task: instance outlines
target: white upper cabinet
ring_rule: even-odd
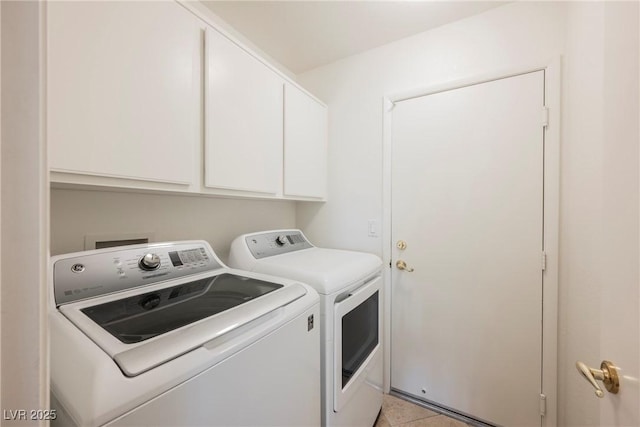
[[[47,3],[46,31],[47,35],[47,134],[50,177],[53,185],[89,186],[274,199],[324,200],[326,189],[327,111],[325,106],[299,88],[292,81],[213,24],[202,7],[190,2],[156,1],[90,1],[64,2],[52,1]]]
[[[326,198],[327,164],[327,108],[296,87],[287,83],[285,87],[285,93],[284,148],[284,195],[288,197],[306,197],[322,199]]]
[[[251,54],[211,28],[207,28],[205,46],[205,187],[278,195],[281,194],[282,181],[283,119],[283,78]]]
[[[201,144],[200,118],[202,97],[201,76],[202,31],[200,20],[175,2],[48,2],[47,99],[49,159],[52,172],[64,175],[75,174],[174,184],[185,189],[197,179],[198,157]]]

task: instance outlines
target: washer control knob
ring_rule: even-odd
[[[139,267],[144,270],[149,271],[159,268],[161,262],[160,258],[157,254],[151,253],[146,253],[139,261]]]
[[[278,246],[283,246],[286,244],[287,240],[286,236],[285,235],[281,235],[277,237],[275,241]]]

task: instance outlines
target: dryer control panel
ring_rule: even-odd
[[[203,241],[181,242],[117,247],[53,257],[53,282],[55,302],[59,305],[87,298],[148,285],[172,279],[210,271],[225,267],[215,255],[208,243]]]
[[[247,246],[254,258],[259,259],[282,254],[313,247],[304,236],[300,230],[279,230],[269,232],[246,235],[245,240]]]

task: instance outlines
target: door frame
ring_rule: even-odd
[[[383,273],[385,298],[383,299],[384,319],[383,331],[384,355],[384,392],[389,393],[391,384],[391,303],[392,295],[391,272],[393,243],[391,234],[392,226],[391,194],[392,190],[391,176],[392,168],[392,111],[396,102],[538,71],[544,71],[545,92],[544,97],[546,106],[548,110],[547,125],[544,129],[544,149],[543,204],[544,208],[543,219],[544,229],[543,234],[544,250],[546,254],[546,269],[542,271],[543,293],[542,392],[545,396],[545,415],[542,422],[542,427],[555,427],[557,423],[557,368],[558,302],[559,205],[561,92],[561,71],[562,57],[557,57],[541,64],[511,68],[469,77],[387,95],[383,97],[383,181],[382,244],[383,262],[389,262],[389,268],[385,268]],[[544,116],[541,110],[541,122]]]

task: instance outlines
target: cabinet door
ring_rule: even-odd
[[[282,170],[283,108],[283,81],[281,77],[249,53],[216,31],[208,28],[206,33],[205,122],[205,186],[210,187],[273,194],[281,192]]]
[[[48,2],[48,135],[50,167],[52,171],[182,184],[191,184],[200,142],[201,74],[202,31],[198,19],[175,2]]]
[[[284,152],[284,195],[292,197],[303,197],[326,198],[327,162],[327,110],[325,106],[319,103],[302,91],[294,86],[286,84],[285,91],[285,119]]]

